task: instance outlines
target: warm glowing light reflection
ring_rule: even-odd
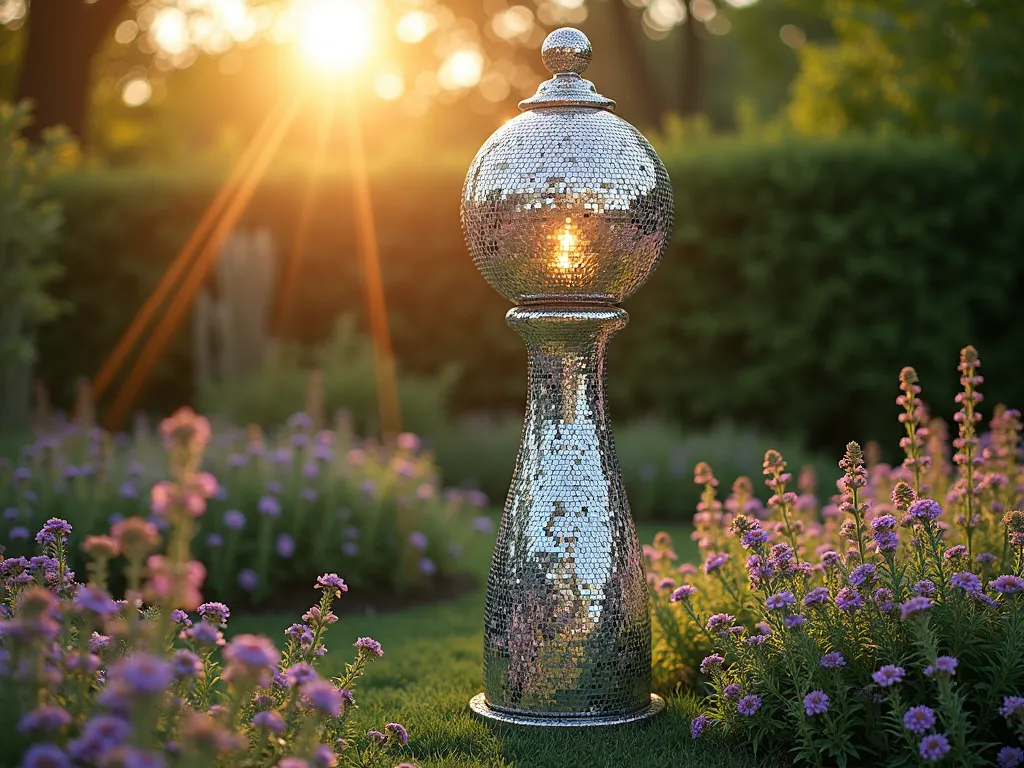
[[[367,58],[372,46],[372,20],[367,3],[362,0],[308,0],[301,12],[300,44],[303,52],[312,63],[319,67],[332,72],[339,72],[353,69]]]
[[[437,26],[437,20],[435,16],[425,11],[412,11],[403,15],[396,24],[396,36],[403,42],[410,44],[418,43],[425,39]]]
[[[149,101],[152,96],[153,90],[151,83],[145,77],[137,77],[128,81],[124,86],[122,92],[122,98],[125,104],[130,107],[137,107],[142,105]]]
[[[451,54],[443,63],[438,72],[438,81],[442,88],[449,90],[456,90],[475,86],[480,80],[483,72],[484,62],[482,54],[476,48],[467,47],[458,50]]]
[[[557,244],[553,266],[557,270],[564,272],[570,272],[577,268],[579,255],[578,251],[579,247],[578,237],[572,224],[571,217],[566,217],[564,226],[556,236]]]
[[[405,90],[405,85],[403,77],[400,73],[392,72],[385,72],[378,75],[375,81],[374,88],[378,96],[384,100],[393,101],[401,97]]]

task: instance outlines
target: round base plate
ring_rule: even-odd
[[[507,713],[494,710],[488,705],[484,692],[472,697],[469,704],[473,713],[482,718],[504,723],[518,725],[557,727],[579,727],[620,725],[647,719],[665,709],[665,700],[657,694],[651,694],[651,701],[649,705],[635,712],[623,715],[603,717],[599,716],[558,716],[542,717]]]

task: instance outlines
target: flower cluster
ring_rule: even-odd
[[[332,766],[392,766],[406,751],[407,731],[397,722],[359,737],[349,714],[355,703],[353,690],[366,665],[383,655],[380,645],[366,637],[355,641],[356,656],[339,677],[325,677],[317,665],[326,651],[325,632],[338,619],[331,608],[348,586],[333,572],[316,579],[321,599],[287,632],[283,653],[270,638],[245,633],[224,640],[232,610],[222,602],[203,602],[201,592],[206,570],[189,555],[194,523],[205,510],[189,493],[206,500],[202,485],[216,483],[199,472],[200,456],[209,433],[206,421],[185,410],[164,423],[162,431],[171,457],[173,491],[162,513],[169,522],[162,534],[155,523],[135,516],[116,523],[108,535],[86,537],[82,545],[90,558],[88,582],[77,583],[66,558],[73,527],[64,519],[50,518],[35,536],[41,551],[35,556],[0,557],[0,696],[16,714],[0,721],[0,739],[9,749],[23,752],[21,766],[104,766],[241,765],[289,768],[328,768]],[[107,578],[112,559],[126,559],[124,600],[114,600]]]
[[[340,414],[333,429],[325,429],[304,413],[295,414],[281,430],[269,436],[254,426],[244,430],[227,425],[217,428],[191,411],[183,411],[164,421],[154,435],[141,419],[131,434],[110,435],[82,420],[70,424],[53,418],[13,467],[0,460],[0,531],[11,554],[30,556],[34,544],[29,534],[49,516],[58,513],[76,526],[66,554],[73,570],[85,567],[79,544],[122,520],[141,516],[165,533],[179,512],[193,518],[188,525],[196,539],[195,556],[205,569],[206,593],[232,602],[259,603],[280,588],[300,587],[341,562],[352,585],[372,584],[375,589],[425,590],[461,568],[461,555],[477,532],[490,533],[494,524],[484,513],[488,501],[480,491],[440,488],[437,468],[414,434],[402,434],[389,446],[355,437],[347,415]],[[160,444],[186,472],[187,478],[167,476]]]
[[[717,501],[713,470],[703,463],[696,479],[705,491],[694,523],[705,567],[676,566],[670,538],[661,533],[647,552],[653,595],[656,679],[661,683],[688,682],[709,686],[706,710],[691,724],[694,739],[710,728],[791,752],[797,761],[818,765],[855,763],[982,765],[1024,765],[1024,497],[1019,413],[1000,406],[994,411],[988,433],[981,430],[978,353],[968,346],[961,354],[956,437],[949,452],[939,438],[946,430],[929,415],[915,371],[907,367],[900,373],[904,462],[893,468],[876,459],[880,451],[850,443],[841,461],[835,495],[820,502],[809,482],[794,495],[784,459],[774,450],[766,454],[763,467],[770,499],[765,509],[749,511],[734,492],[724,505]],[[672,588],[658,588],[666,578]]]

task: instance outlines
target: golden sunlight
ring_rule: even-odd
[[[373,32],[370,8],[366,0],[307,0],[301,11],[301,31],[299,40],[302,51],[311,63],[327,71],[336,72],[351,70],[363,62],[371,53]]]
[[[556,237],[558,246],[553,266],[563,272],[571,272],[576,268],[578,255],[578,239],[572,224],[571,217],[567,217],[563,229]]]

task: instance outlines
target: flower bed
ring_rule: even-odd
[[[168,503],[159,511],[165,524],[163,537],[155,523],[135,516],[116,522],[107,535],[89,535],[82,544],[88,555],[89,583],[78,584],[67,558],[73,526],[58,517],[47,520],[34,538],[41,554],[0,558],[0,695],[5,711],[0,720],[0,740],[7,756],[23,750],[23,767],[35,768],[89,765],[136,767],[238,765],[292,768],[393,765],[409,738],[403,726],[392,722],[358,737],[347,717],[355,701],[352,689],[368,663],[384,655],[381,646],[369,637],[355,640],[356,656],[340,676],[325,680],[316,669],[325,652],[324,633],[337,619],[331,608],[349,586],[333,572],[315,579],[321,599],[285,632],[288,639],[283,652],[267,637],[241,633],[226,644],[223,634],[231,612],[223,602],[204,602],[200,592],[205,574],[203,564],[190,559],[190,545],[203,511],[198,501],[213,492],[214,480],[197,469],[209,430],[203,419],[182,412],[163,424],[172,459]],[[111,563],[119,555],[125,557],[126,600],[115,601],[106,587]]]
[[[228,426],[211,435],[210,423],[189,413],[176,418],[195,422],[209,444],[196,475],[196,488],[176,490],[169,481],[162,443],[184,422],[165,421],[157,437],[140,424],[131,436],[116,436],[78,424],[59,424],[24,449],[16,466],[0,466],[0,533],[9,543],[10,554],[32,554],[30,531],[52,516],[67,519],[75,525],[68,552],[73,568],[81,568],[80,545],[83,538],[125,518],[141,515],[166,528],[166,511],[178,494],[196,517],[196,557],[208,567],[207,591],[219,598],[257,604],[310,581],[320,572],[344,569],[351,583],[404,594],[428,592],[458,571],[460,555],[476,530],[489,530],[491,521],[480,514],[487,501],[480,492],[439,488],[437,468],[412,434],[401,435],[392,449],[356,437],[343,415],[333,430],[317,429],[305,413],[292,417],[286,429],[274,435]]]
[[[973,347],[961,351],[958,433],[949,452],[942,423],[930,421],[915,371],[907,367],[900,375],[904,462],[899,468],[869,463],[857,442],[848,444],[835,496],[820,506],[810,474],[802,473],[796,485],[780,453],[768,450],[762,467],[772,496],[766,508],[751,500],[751,481],[741,477],[724,504],[717,499],[717,481],[709,465],[698,465],[694,479],[704,489],[693,533],[705,558],[702,570],[688,564],[677,568],[670,538],[662,534],[646,549],[654,598],[656,665],[662,681],[692,680],[709,689],[705,712],[691,722],[693,739],[710,730],[746,741],[755,746],[788,751],[800,763],[913,765],[942,761],[960,766],[992,765],[1008,768],[1024,763],[1024,525],[1019,412],[996,407],[987,433],[979,436],[981,364]]]

